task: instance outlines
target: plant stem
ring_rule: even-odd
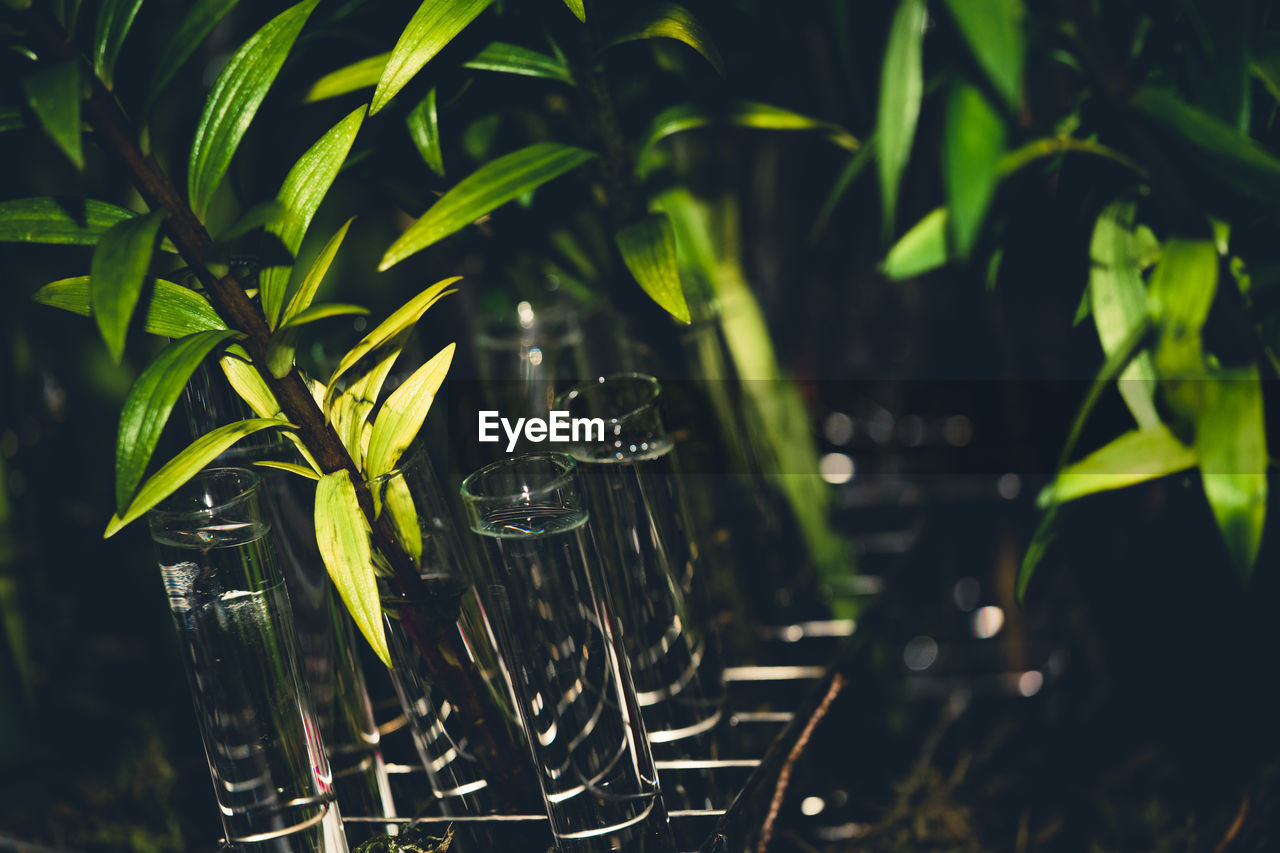
[[[232,274],[218,277],[205,265],[205,254],[212,242],[209,233],[153,156],[143,154],[137,143],[137,136],[118,104],[96,76],[92,76],[92,90],[83,107],[85,118],[97,133],[100,142],[123,162],[134,185],[150,209],[163,209],[169,214],[165,226],[168,236],[208,294],[216,311],[229,326],[245,334],[241,343],[305,445],[326,473],[345,471],[353,483],[361,509],[369,521],[374,544],[395,570],[390,582],[397,596],[406,603],[429,600],[431,595],[416,566],[400,544],[386,516],[379,517],[361,471],[315,401],[296,367],[279,379],[266,368],[266,355],[271,333],[264,317]],[[527,763],[499,720],[490,725],[492,702],[478,670],[472,663],[455,623],[437,619],[427,608],[410,604],[402,610],[405,627],[423,655],[432,676],[459,711],[467,732],[470,750],[481,764],[499,803],[508,808],[527,803],[534,788],[528,777]],[[27,13],[28,29],[48,55],[62,57],[74,54],[53,23],[33,11]]]

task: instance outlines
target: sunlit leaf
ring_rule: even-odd
[[[188,167],[188,191],[190,204],[198,216],[203,217],[210,201],[218,188],[242,139],[285,61],[296,39],[318,0],[302,0],[272,19],[245,42],[224,66],[205,104],[191,149]]]
[[[1122,153],[1091,139],[1078,139],[1067,136],[1055,136],[1033,140],[1020,146],[1004,155],[999,162],[998,173],[1002,178],[1010,175],[1038,160],[1070,153],[1087,154],[1104,158],[1124,166],[1144,178],[1148,175],[1146,169],[1138,163]]]
[[[139,299],[153,252],[159,229],[167,214],[164,210],[156,210],[144,216],[120,222],[102,235],[94,252],[91,264],[90,289],[94,317],[113,360],[118,363],[122,357],[128,328]]]
[[[285,419],[280,406],[267,384],[241,347],[233,344],[226,355],[218,361],[231,387],[259,418]],[[285,437],[293,444],[303,458],[317,474],[323,470],[297,433],[285,432]]]
[[[366,446],[366,433],[371,431],[369,419],[384,384],[408,339],[411,329],[407,327],[379,348],[379,360],[374,367],[353,382],[335,398],[330,397],[325,402],[325,413],[353,459],[362,467]]]
[[[314,481],[318,481],[322,475],[306,467],[292,463],[269,460],[261,460],[254,463],[257,466],[280,470]]]
[[[492,42],[464,64],[468,68],[522,76],[556,80],[571,84],[573,80],[567,65],[558,59],[522,46],[503,42]]]
[[[456,345],[452,342],[419,368],[398,388],[386,400],[375,419],[364,467],[365,474],[371,479],[391,472],[422,426],[433,400],[449,369]]]
[[[1155,353],[1156,372],[1164,382],[1165,398],[1177,415],[1187,416],[1200,407],[1199,398],[1204,386],[1200,380],[1205,368],[1201,331],[1208,316],[1217,288],[1219,256],[1213,241],[1172,238],[1165,242],[1161,258],[1152,273],[1149,288],[1151,310],[1161,330]]]
[[[681,283],[672,226],[665,213],[657,213],[622,228],[616,233],[616,242],[625,264],[645,292],[659,305],[680,321],[690,323],[691,318]]]
[[[391,52],[385,52],[358,61],[323,76],[313,84],[303,100],[309,102],[319,101],[377,85]]]
[[[302,310],[280,326],[270,339],[267,351],[268,370],[277,378],[285,376],[292,368],[299,335],[303,326],[316,321],[336,316],[345,316],[369,314],[368,310],[360,306],[341,304],[319,304]]]
[[[1153,234],[1144,226],[1135,226],[1136,205],[1132,202],[1115,202],[1107,207],[1097,220],[1090,245],[1090,272],[1087,297],[1104,353],[1111,356],[1134,328],[1146,318],[1148,311],[1146,292],[1141,273],[1147,257],[1159,248]],[[1143,352],[1138,355],[1119,377],[1118,388],[1140,428],[1151,428],[1161,421],[1154,406],[1155,370],[1150,354]]]
[[[376,88],[370,108],[370,114],[377,113],[414,77],[421,68],[491,4],[492,0],[424,0],[401,34],[384,68]]]
[[[123,43],[142,4],[142,0],[102,0],[99,6],[95,32],[93,55],[94,72],[103,82],[107,89],[112,89],[114,70]]]
[[[224,329],[226,325],[207,301],[194,290],[156,278],[150,288],[144,286],[140,309],[144,312],[144,328],[148,333],[177,339],[200,331]],[[33,301],[88,317],[92,314],[90,299],[90,276],[81,276],[47,284],[34,294]]]
[[[71,199],[63,200],[47,197],[0,201],[0,242],[22,242],[79,245],[94,245],[111,226],[138,216],[136,212],[91,199]]]
[[[504,156],[484,165],[462,180],[434,204],[395,241],[382,258],[379,269],[384,270],[464,227],[499,206],[581,165],[596,156],[593,152],[557,143],[537,143]]]
[[[1006,131],[1004,121],[977,88],[966,83],[959,83],[953,89],[948,103],[944,131],[943,162],[948,205],[948,221],[954,249],[961,259],[967,258],[979,233],[998,181],[997,166],[1004,152]]]
[[[1021,0],[946,0],[946,5],[979,64],[1010,108],[1016,110],[1020,102],[1025,46],[1023,27],[1025,10]]]
[[[443,177],[445,173],[438,121],[437,106],[437,89],[433,86],[422,100],[406,116],[406,126],[412,140],[427,166],[436,174]]]
[[[615,45],[632,41],[657,38],[666,38],[683,42],[701,54],[719,74],[724,75],[725,71],[722,58],[701,24],[688,9],[674,2],[658,2],[643,5],[635,11],[608,43]]]
[[[398,309],[386,320],[369,333],[341,359],[327,384],[324,409],[329,409],[329,404],[336,394],[338,380],[353,366],[365,356],[412,327],[432,305],[447,293],[446,289],[462,277],[452,277],[441,281],[427,288]]]
[[[286,177],[277,197],[291,214],[269,226],[268,231],[279,236],[284,247],[292,254],[296,254],[314,215],[327,193],[351,148],[365,115],[365,107],[361,106],[343,119],[321,137],[294,165]],[[265,269],[260,276],[260,289],[263,311],[271,327],[275,329],[284,300],[291,267],[276,266]]]
[[[948,212],[946,208],[938,208],[928,214],[905,234],[898,241],[889,251],[882,265],[882,272],[891,279],[901,279],[919,275],[945,265],[949,261],[947,234]]]
[[[183,392],[192,374],[212,351],[239,333],[229,330],[216,330],[202,332],[173,341],[147,367],[132,386],[122,409],[116,447],[116,505],[120,512],[127,507],[147,467],[174,405]]]
[[[564,0],[565,4],[581,22],[585,22],[586,16],[584,4],[584,0]]]
[[[84,161],[81,131],[81,88],[80,66],[78,60],[71,59],[28,74],[22,84],[29,105],[47,134],[78,169],[84,169]]]
[[[892,233],[895,223],[897,199],[902,176],[909,158],[916,129],[923,91],[922,45],[926,15],[924,0],[901,0],[892,22],[882,68],[876,127],[878,161],[882,198],[883,229],[886,236]]]
[[[252,434],[269,428],[292,428],[285,420],[260,418],[241,421],[219,427],[198,438],[149,478],[142,486],[125,512],[112,517],[104,533],[104,538],[110,537],[165,499],[239,440]]]
[[[1251,576],[1261,543],[1266,516],[1268,456],[1262,391],[1257,365],[1248,368],[1213,376],[1207,383],[1203,405],[1198,412],[1195,441],[1205,493],[1234,564],[1246,580]]]
[[[385,665],[391,667],[373,564],[368,523],[359,506],[353,484],[345,470],[324,475],[317,485],[315,504],[315,525],[318,548],[329,575],[358,627]]]
[[[345,222],[329,240],[314,260],[296,291],[292,295],[282,315],[281,324],[287,324],[293,318],[310,306],[355,217]]]
[[[1043,508],[1053,502],[1063,503],[1099,492],[1117,489],[1169,475],[1196,466],[1197,451],[1183,444],[1165,425],[1158,425],[1126,433],[1105,446],[1062,470],[1038,498],[1038,504]]]
[[[821,133],[838,146],[852,151],[858,147],[858,140],[849,131],[834,123],[812,118],[783,108],[757,102],[734,100],[715,110],[708,110],[696,104],[679,104],[663,110],[651,124],[644,144],[646,148],[671,135],[688,130],[720,124],[726,124],[765,130],[790,131],[811,131]]]
[[[151,106],[189,58],[200,46],[217,25],[236,4],[239,0],[197,0],[186,13],[171,36],[166,39],[149,88],[147,103]]]

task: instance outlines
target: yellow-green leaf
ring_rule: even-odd
[[[967,258],[979,234],[998,181],[997,167],[1005,148],[1005,123],[978,88],[962,81],[953,88],[948,102],[944,130],[943,161],[950,231],[954,250],[961,259]]]
[[[241,421],[219,427],[198,438],[145,482],[125,513],[112,516],[103,537],[108,538],[155,506],[179,488],[193,476],[242,438],[265,429],[274,428],[293,428],[285,420],[260,418]]]
[[[945,265],[949,259],[947,237],[948,212],[946,208],[938,208],[928,214],[905,234],[898,241],[889,251],[882,266],[883,273],[891,279],[902,279],[922,274]]]
[[[299,312],[280,326],[272,336],[268,344],[267,357],[268,367],[273,376],[280,378],[286,375],[292,367],[298,339],[302,326],[331,317],[369,314],[368,309],[361,306],[334,303],[328,304],[314,305]]]
[[[373,487],[380,513],[385,510],[389,515],[398,541],[415,563],[420,562],[423,551],[423,540],[424,534],[412,493],[402,473],[396,473],[374,483]]]
[[[684,324],[692,321],[681,283],[673,229],[666,213],[656,213],[620,229],[616,235],[617,246],[627,267],[645,292],[659,305]]]
[[[1244,369],[1215,375],[1206,382],[1204,404],[1198,412],[1195,441],[1205,493],[1234,564],[1246,580],[1251,576],[1261,544],[1266,517],[1268,456],[1262,391],[1257,365]]]
[[[294,463],[290,463],[271,460],[263,460],[253,463],[257,466],[280,470],[314,481],[318,481],[322,476],[318,473],[308,468]]]
[[[573,79],[566,64],[559,59],[522,46],[503,42],[492,42],[480,51],[476,56],[464,63],[467,68],[539,78],[556,80],[567,83],[572,83]]]
[[[377,85],[391,52],[385,52],[358,61],[328,74],[316,81],[303,99],[310,102],[331,98]]]
[[[584,4],[584,0],[564,0],[565,4],[570,10],[581,22],[585,22],[586,16]]]
[[[451,342],[431,359],[415,371],[384,403],[374,422],[364,468],[366,474],[370,479],[389,473],[398,463],[401,456],[420,430],[436,394],[449,369],[456,345]]]
[[[645,5],[629,18],[608,44],[615,45],[643,39],[666,38],[683,42],[698,52],[723,76],[725,72],[722,57],[701,24],[688,9],[674,2],[660,2]]]
[[[424,98],[406,116],[406,127],[414,144],[424,161],[433,172],[442,177],[445,173],[438,122],[437,105],[437,89],[433,85]]]
[[[370,114],[377,113],[413,78],[421,68],[491,4],[492,0],[424,0],[400,36],[384,68],[376,88],[370,108]]]
[[[363,467],[366,432],[372,430],[368,420],[387,377],[399,356],[411,330],[405,329],[383,346],[384,353],[376,365],[363,376],[354,382],[325,407],[326,414],[349,453],[359,466]]]
[[[223,179],[237,148],[318,0],[302,0],[270,20],[241,46],[223,68],[205,104],[190,152],[188,167],[188,192],[190,204],[198,216],[203,217],[210,201]]]
[[[353,484],[345,470],[323,475],[317,485],[315,504],[315,526],[318,547],[327,571],[357,626],[386,666],[391,667],[374,569],[368,522],[359,506]]]
[[[144,287],[142,299],[145,331],[163,337],[180,338],[197,332],[226,328],[225,324],[206,300],[193,290],[161,279],[154,279],[150,288]],[[89,275],[48,283],[33,295],[34,301],[87,317],[91,316]]]
[[[118,223],[138,217],[137,213],[111,204],[90,199],[58,199],[46,197],[0,201],[0,242],[12,242],[80,245],[94,245],[107,230]]]
[[[441,239],[457,231],[500,206],[583,164],[596,156],[593,152],[557,143],[544,142],[525,147],[486,164],[464,179],[437,201],[392,244],[382,259],[378,269],[385,270]]]
[[[1155,362],[1158,375],[1165,380],[1197,379],[1203,374],[1204,366],[1201,333],[1216,292],[1218,273],[1219,255],[1213,241],[1172,238],[1164,244],[1161,258],[1152,273],[1149,288],[1151,311],[1160,327],[1160,335],[1156,351]],[[1183,390],[1195,390],[1192,385]]]
[[[714,111],[710,111],[696,104],[689,103],[672,106],[659,113],[651,124],[644,145],[645,149],[671,135],[693,129],[720,124],[727,124],[756,129],[782,131],[809,131],[821,133],[834,144],[851,151],[859,148],[859,141],[849,131],[835,123],[813,118],[777,106],[751,101],[735,100]]]
[[[297,289],[293,294],[284,310],[281,323],[287,325],[290,320],[310,306],[354,219],[354,217],[345,222],[328,241],[317,256]]]
[[[291,215],[278,220],[267,228],[269,232],[277,234],[287,250],[295,256],[315,213],[327,193],[351,148],[364,118],[365,107],[361,106],[336,124],[300,158],[287,175],[277,197]],[[270,327],[275,328],[283,304],[291,267],[276,266],[265,269],[260,278],[261,302]]]
[[[882,219],[885,236],[891,234],[894,228],[899,185],[910,155],[918,120],[923,90],[922,45],[926,15],[925,0],[901,0],[892,22],[882,67],[876,127],[878,162],[882,196]]]
[[[165,210],[156,210],[144,216],[120,222],[103,234],[95,249],[91,263],[90,293],[94,316],[113,361],[118,363],[122,357],[128,328],[140,297],[159,229],[166,216]]]
[[[1149,428],[1128,432],[1093,453],[1063,469],[1037,500],[1042,508],[1054,503],[1063,503],[1099,492],[1117,489],[1159,478],[1193,467],[1197,461],[1197,451],[1185,445],[1163,424]]]
[[[79,170],[85,168],[81,132],[81,87],[79,60],[70,59],[32,73],[23,78],[23,88],[29,105],[47,134]]]
[[[946,0],[946,5],[979,64],[1010,109],[1017,110],[1020,100],[1025,49],[1023,26],[1025,11],[1021,0]]]

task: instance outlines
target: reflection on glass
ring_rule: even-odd
[[[215,469],[199,474],[148,517],[172,614],[177,630],[226,836],[236,849],[282,853],[321,851],[343,853],[348,849],[316,718],[300,671],[294,624],[269,525],[260,510],[258,477],[243,469]]]
[[[461,488],[470,526],[482,541],[485,557],[479,589],[487,620],[495,635],[538,774],[555,841],[563,853],[602,853],[606,851],[668,851],[675,848],[637,702],[594,543],[573,459],[560,454],[531,454],[495,463],[469,476]]]
[[[510,417],[542,417],[548,412],[559,385],[572,384],[587,375],[583,337],[576,315],[564,308],[535,309],[529,302],[520,302],[514,313],[484,318],[476,335],[477,353],[481,378],[487,380],[486,387],[497,391],[504,399],[490,399],[489,404]]]

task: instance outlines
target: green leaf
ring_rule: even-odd
[[[544,142],[525,147],[484,165],[461,181],[434,204],[395,241],[381,260],[378,270],[385,270],[415,253],[462,228],[498,207],[579,166],[596,156],[593,152],[557,143]]]
[[[197,0],[186,13],[171,36],[166,39],[149,87],[147,102],[147,112],[189,58],[200,46],[217,25],[236,4],[239,0]]]
[[[1280,193],[1280,159],[1234,126],[1183,101],[1170,91],[1145,87],[1138,90],[1131,100],[1133,106],[1155,122],[1163,131],[1189,148],[1196,154],[1196,162],[1240,193],[1271,203]]]
[[[428,167],[437,175],[443,177],[445,173],[438,122],[437,105],[437,89],[433,85],[424,98],[406,116],[406,126],[413,142]]]
[[[311,306],[299,312],[287,322],[283,323],[272,336],[268,344],[267,355],[268,368],[274,377],[280,378],[288,374],[293,365],[298,340],[303,326],[316,321],[336,316],[345,316],[369,313],[367,309],[360,306],[334,303]]]
[[[228,349],[228,353],[218,361],[232,388],[258,417],[285,420],[280,406],[258,370],[252,365],[246,352],[238,345],[233,344]],[[301,456],[317,474],[323,471],[300,437],[292,432],[286,432],[285,436],[295,447]]]
[[[1195,441],[1205,493],[1234,564],[1246,581],[1251,577],[1260,547],[1266,518],[1268,457],[1262,391],[1257,365],[1245,369],[1215,375],[1207,383],[1204,406],[1198,412]]]
[[[1087,306],[1093,317],[1104,353],[1110,357],[1136,326],[1144,321],[1148,314],[1147,297],[1142,275],[1146,259],[1160,248],[1149,228],[1135,225],[1136,203],[1120,201],[1111,203],[1099,216],[1093,232],[1090,248],[1091,263],[1087,295]],[[1150,353],[1143,352],[1138,355],[1119,377],[1118,389],[1140,428],[1155,427],[1160,421],[1154,402],[1156,372]]]
[[[1147,177],[1147,170],[1126,155],[1090,139],[1078,139],[1067,136],[1056,136],[1033,140],[1006,154],[1000,160],[998,172],[1001,177],[1006,177],[1040,159],[1059,156],[1068,153],[1077,153],[1088,154],[1111,160],[1133,171],[1143,178]]]
[[[537,78],[550,79],[572,84],[573,80],[568,67],[558,59],[522,46],[503,42],[492,42],[463,65],[468,68]]]
[[[434,303],[451,291],[447,291],[448,286],[458,281],[462,277],[450,277],[430,286],[398,309],[386,320],[369,333],[343,357],[327,383],[324,408],[328,410],[331,402],[337,393],[337,382],[346,372],[366,355],[412,327]]]
[[[692,322],[681,284],[673,228],[666,214],[657,212],[621,229],[616,233],[616,242],[625,264],[645,292],[659,305],[677,319],[685,323]]]
[[[285,219],[293,214],[281,201],[273,199],[253,206],[228,228],[217,235],[213,240],[213,246],[226,247],[241,237],[255,230]]]
[[[645,5],[632,16],[609,42],[610,46],[638,40],[665,38],[683,42],[701,54],[722,77],[725,73],[722,59],[718,50],[709,38],[701,24],[688,9],[674,2],[659,2]]]
[[[1172,238],[1164,244],[1162,256],[1152,273],[1149,289],[1151,311],[1161,328],[1155,356],[1156,371],[1164,382],[1166,398],[1175,414],[1188,415],[1200,406],[1198,399],[1203,387],[1200,381],[1205,368],[1201,334],[1216,292],[1219,258],[1216,247],[1211,240],[1191,240]]]
[[[585,23],[586,17],[584,0],[565,0],[565,4],[580,21]]]
[[[1020,103],[1025,47],[1023,23],[1026,14],[1021,0],[946,0],[946,5],[979,64],[987,75],[997,92],[1003,97],[1010,108],[1016,111]]]
[[[329,575],[358,627],[385,665],[391,667],[373,564],[368,522],[359,506],[353,484],[345,470],[323,475],[317,485],[315,504],[315,527],[318,547]]]
[[[424,533],[411,491],[401,472],[373,484],[373,492],[379,513],[385,508],[389,513],[397,539],[416,563],[420,563],[423,551],[423,541]]]
[[[406,328],[391,339],[382,349],[383,355],[374,367],[354,382],[331,402],[326,398],[326,414],[352,458],[358,465],[362,466],[372,429],[369,419],[383,385],[391,370],[402,351],[411,330]]]
[[[944,131],[943,162],[949,214],[950,233],[957,256],[962,259],[967,258],[978,236],[998,181],[997,166],[1004,152],[1006,131],[1004,121],[976,87],[962,82],[953,89],[948,103]]]
[[[679,104],[663,110],[651,124],[644,145],[645,149],[676,133],[723,123],[756,129],[786,131],[815,131],[821,133],[838,146],[854,152],[859,146],[858,140],[849,131],[834,123],[813,118],[782,108],[758,102],[736,100],[725,104],[722,109],[711,112],[695,104]]]
[[[48,197],[0,201],[0,242],[21,242],[78,245],[94,245],[107,230],[118,223],[137,217],[136,212],[91,199],[70,199],[64,201]]]
[[[297,289],[292,296],[282,315],[282,325],[288,325],[290,320],[310,306],[354,219],[354,217],[345,222],[329,240],[317,256]]]
[[[281,325],[281,329],[290,328],[295,328],[324,319],[339,316],[366,315],[370,313],[368,309],[360,305],[337,303],[324,303],[310,306],[294,315],[288,322]]]
[[[421,68],[491,4],[492,0],[424,0],[403,31],[394,47],[378,82],[370,108],[371,115],[377,113],[414,77]]]
[[[313,216],[326,195],[352,146],[365,116],[365,107],[361,106],[343,119],[327,132],[300,158],[287,175],[277,197],[291,214],[268,227],[268,231],[277,235],[287,250],[296,256]],[[260,288],[263,311],[271,328],[276,326],[284,300],[291,267],[268,267],[260,276]]]
[[[108,90],[112,90],[114,70],[121,48],[143,0],[102,0],[99,8],[95,31],[93,56],[94,72],[102,81]]]
[[[202,331],[224,329],[226,325],[207,301],[193,290],[161,279],[154,279],[150,289],[144,287],[142,301],[145,332],[165,337],[179,338]],[[81,276],[47,284],[34,294],[33,301],[88,317],[92,315],[90,299],[90,276]]]
[[[23,79],[23,88],[29,105],[47,134],[78,169],[84,169],[84,161],[81,132],[81,87],[80,66],[78,60],[71,59],[31,73]]]
[[[873,136],[862,145],[845,164],[824,201],[809,235],[810,242],[814,243],[825,229],[836,207],[848,189],[871,161],[878,141]]]
[[[237,148],[285,61],[296,39],[318,0],[302,0],[268,22],[240,47],[223,68],[205,104],[191,149],[188,168],[188,192],[191,205],[198,216],[203,217],[210,201],[223,179]]]
[[[901,279],[919,275],[945,265],[949,260],[947,236],[947,221],[949,217],[947,208],[938,208],[928,214],[899,239],[889,251],[882,265],[882,272],[891,279]]]
[[[1159,478],[1193,467],[1197,461],[1197,452],[1180,442],[1165,425],[1158,425],[1126,433],[1105,446],[1059,472],[1053,483],[1042,492],[1037,501],[1042,508],[1054,503],[1063,503],[1100,492],[1117,489]]]
[[[307,102],[313,102],[339,96],[365,88],[376,86],[390,57],[390,52],[385,52],[358,61],[325,75],[314,83],[303,100]]]
[[[26,129],[26,123],[21,109],[16,107],[0,107],[0,133]]]
[[[894,228],[898,193],[901,179],[910,155],[918,119],[923,91],[922,45],[926,15],[924,0],[901,0],[891,25],[882,70],[876,129],[884,234],[890,235]]]
[[[313,481],[319,481],[322,476],[318,473],[306,467],[292,463],[283,462],[271,460],[263,460],[253,463],[258,466],[285,471]]]
[[[436,394],[450,367],[456,344],[450,343],[426,363],[419,368],[386,400],[375,419],[365,460],[365,474],[371,479],[390,473],[398,463],[401,456],[419,432]]]
[[[292,428],[288,422],[277,419],[249,419],[219,427],[198,438],[145,482],[126,511],[113,516],[104,533],[104,538],[109,538],[173,493],[197,473],[242,438],[265,429],[274,428]]]
[[[113,360],[118,364],[121,360],[129,325],[138,302],[160,228],[167,214],[161,209],[140,217],[120,222],[103,234],[93,254],[90,277],[91,301],[95,318]]]
[[[124,511],[140,483],[174,405],[184,390],[192,374],[210,352],[239,333],[229,330],[211,330],[197,333],[174,341],[167,346],[143,372],[132,386],[122,409],[116,447],[116,502],[118,511]]]

